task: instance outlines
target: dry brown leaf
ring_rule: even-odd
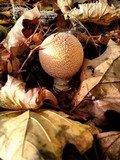
[[[20,6],[24,5],[29,1],[27,0],[10,0],[10,2],[12,6],[15,5],[20,5]]]
[[[81,103],[84,98],[90,93],[92,89],[100,83],[113,82],[120,82],[119,75],[119,69],[118,65],[120,64],[119,61],[120,53],[120,49],[119,45],[118,45],[114,42],[110,40],[108,44],[108,46],[105,52],[100,56],[92,60],[85,59],[82,70],[80,77],[81,81],[81,83],[80,87],[73,100],[74,107],[75,106],[76,106],[80,103]],[[117,64],[117,68],[118,72],[116,72],[116,66]],[[109,81],[108,81],[108,77],[109,77],[111,76],[111,78],[109,78]],[[106,95],[103,96],[106,98],[108,98],[104,96]],[[115,64],[115,69],[114,67]],[[116,94],[115,96],[117,96]],[[118,96],[119,98],[119,95]],[[113,96],[112,97],[113,99]]]
[[[4,47],[10,52],[11,52],[15,55],[18,55],[24,52],[27,47],[27,44],[25,43],[26,39],[25,35],[23,33],[24,26],[23,25],[23,21],[26,19],[30,21],[31,21],[31,23],[35,21],[37,23],[36,26],[37,26],[39,21],[40,13],[37,7],[36,7],[32,9],[28,11],[27,11],[19,18],[14,26],[10,31],[7,36],[2,43],[3,43]],[[34,20],[37,19],[37,21]],[[35,24],[34,25],[35,27]]]
[[[120,100],[116,98],[111,98],[105,99],[107,98],[100,99],[102,98],[94,100],[90,99],[91,97],[87,99],[87,96],[85,100],[86,101],[84,101],[79,105],[75,111],[75,113],[82,115],[87,115],[91,117],[92,115],[93,119],[92,117],[92,122],[93,122],[97,125],[101,126],[108,125],[108,121],[106,119],[105,115],[106,111],[111,110],[112,110],[116,111],[120,113]],[[115,126],[111,127],[114,128],[114,127]],[[119,128],[119,123],[118,126]]]
[[[0,46],[0,77],[1,79],[3,75],[7,73],[7,69],[8,59],[10,58],[10,54],[5,48]]]
[[[0,93],[0,106],[4,108],[16,110],[23,109],[38,109],[42,104],[43,106],[43,101],[47,99],[51,100],[51,102],[53,106],[57,106],[57,101],[55,97],[51,92],[46,89],[39,87],[31,89],[30,88],[27,92],[25,89],[25,83],[13,77],[8,75],[8,79],[5,85],[1,88]]]
[[[75,121],[68,119],[66,114],[48,110],[41,110],[36,112],[27,111],[21,114],[21,112],[19,111],[13,112],[4,112],[0,113],[0,157],[5,160],[9,159],[10,160],[18,160],[22,159],[27,160],[33,159],[40,160],[62,160],[62,156],[63,150],[66,144],[69,143],[75,145],[78,150],[82,153],[83,153],[92,147],[93,137],[89,130],[91,128],[87,125],[85,125]]]
[[[113,21],[120,18],[120,8],[116,8],[113,4],[110,6],[106,3],[106,0],[99,0],[99,3],[97,0],[95,3],[79,4],[78,6],[79,8],[74,7],[74,8],[70,10],[70,11],[66,9],[65,5],[64,5],[60,0],[58,4],[60,8],[64,14],[66,19],[69,19],[74,22],[78,21],[83,22],[87,21],[90,22],[91,22],[102,25],[108,25]]]
[[[9,31],[9,29],[7,27],[0,25],[0,42],[5,38]]]
[[[99,57],[92,60],[85,60],[82,71],[81,76],[81,85],[78,92],[74,98],[74,102],[76,110],[77,113],[82,114],[80,113],[85,113],[94,117],[93,121],[98,125],[104,125],[107,123],[105,115],[104,115],[107,110],[112,110],[116,111],[120,113],[120,47],[115,42],[109,41],[107,50]]]
[[[106,160],[119,160],[120,156],[120,132],[114,132],[110,131],[112,132],[104,132],[97,135],[97,138],[99,142],[103,155],[103,159]]]
[[[18,59],[18,58],[15,57],[11,54],[2,46],[0,49],[0,75],[1,79],[3,75],[4,78],[4,75],[8,73],[14,76],[14,77],[18,77],[22,75],[19,73],[19,67],[20,63]]]

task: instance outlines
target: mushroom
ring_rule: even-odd
[[[42,49],[39,50],[39,59],[42,67],[47,74],[53,77],[54,77],[54,89],[58,91],[68,90],[70,88],[69,86],[69,82],[72,77],[77,73],[82,65],[83,61],[83,48],[81,44],[77,38],[73,35],[67,32],[58,32],[60,33],[56,33],[52,34],[49,36],[42,42],[41,47]]]

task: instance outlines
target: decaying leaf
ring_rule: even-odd
[[[57,106],[57,101],[55,97],[51,92],[46,89],[39,87],[31,89],[30,88],[27,92],[25,89],[25,83],[17,79],[12,77],[13,76],[8,75],[8,79],[5,85],[1,88],[0,93],[0,106],[4,108],[16,110],[23,109],[38,109],[43,103],[43,101],[47,99],[51,100],[52,104],[55,106]]]
[[[69,10],[67,10],[67,8],[62,2],[61,4],[62,0],[61,2],[60,0],[58,4],[60,8],[64,14],[66,19],[68,19],[68,17],[71,21],[75,22],[77,21],[84,22],[86,21],[91,22],[102,25],[108,25],[113,21],[120,18],[120,8],[116,8],[113,4],[110,6],[108,4],[106,1],[107,0],[102,1],[104,0],[99,0],[99,3],[97,0],[95,3],[79,4],[77,9],[75,6],[73,9]]]
[[[120,49],[119,45],[118,45],[114,42],[110,40],[108,44],[108,46],[105,52],[100,56],[92,60],[85,59],[82,70],[80,77],[81,81],[81,84],[79,89],[74,98],[73,102],[76,107],[92,89],[100,83],[113,82],[120,82],[119,73],[119,72],[120,71],[116,72],[116,66],[115,64],[119,65]],[[117,69],[118,71],[120,67],[117,66]],[[109,76],[109,81],[108,79]],[[117,96],[116,94],[115,96]]]
[[[27,11],[19,18],[14,26],[10,31],[7,36],[2,43],[3,43],[4,47],[10,52],[11,52],[15,55],[18,55],[24,52],[27,47],[27,44],[25,43],[26,39],[25,35],[23,33],[24,25],[23,27],[23,22],[25,19],[31,21],[31,24],[33,20],[33,23],[36,22],[36,24],[34,24],[34,27],[38,25],[39,21],[40,13],[37,7],[36,7],[32,9],[28,11]],[[32,34],[34,31],[31,32],[31,33]],[[37,19],[37,21],[34,20]]]
[[[78,122],[68,119],[66,114],[53,111],[49,110],[38,110],[37,112],[27,111],[21,114],[21,112],[20,111],[12,112],[2,112],[0,115],[0,158],[5,159],[14,160],[19,159],[31,160],[29,159],[44,160],[61,160],[64,147],[68,143],[75,145],[78,150],[82,153],[83,153],[89,149],[92,145],[93,137],[89,130],[90,126],[82,124]]]
[[[97,138],[101,147],[101,149],[103,153],[103,159],[106,160],[119,160],[120,156],[120,132],[110,131],[112,132],[106,132],[98,134]]]

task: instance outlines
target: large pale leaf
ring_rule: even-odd
[[[28,20],[31,21],[31,25],[33,21],[34,26],[37,26],[39,22],[40,13],[37,7],[34,8],[25,12],[17,21],[6,37],[3,42],[4,47],[10,52],[10,51],[15,55],[17,55],[23,53],[27,47],[26,40],[26,38],[24,34],[23,33],[24,26],[23,25],[24,20]]]
[[[98,2],[97,0],[96,3],[93,3],[79,4],[77,9],[75,6],[74,8],[70,10],[70,9],[68,11],[69,5],[64,4],[62,0],[58,0],[58,4],[60,8],[64,14],[67,20],[68,17],[71,21],[83,22],[87,21],[92,22],[98,24],[104,25],[108,25],[113,21],[120,18],[120,8],[115,7],[113,4],[111,6],[106,3],[106,0],[101,0]]]
[[[8,79],[5,85],[1,88],[0,93],[0,107],[17,110],[20,109],[37,109],[42,105],[44,100],[48,99],[51,100],[52,104],[55,106],[57,106],[57,101],[54,95],[49,90],[39,87],[34,88],[27,91],[26,91],[25,87],[25,83],[9,75],[8,74]]]
[[[4,159],[5,160],[14,160],[19,159],[30,160],[34,159],[39,160],[61,160],[63,151],[64,148],[67,143],[71,143],[75,145],[80,152],[83,153],[87,150],[92,146],[93,137],[89,130],[91,128],[88,126],[80,123],[69,119],[67,119],[67,115],[53,111],[47,110],[42,110],[35,112],[27,111],[22,114],[20,113],[22,112],[2,112],[0,115],[0,158]]]
[[[113,82],[118,84],[115,84],[119,86],[120,78],[120,74],[119,68],[120,68],[119,64],[120,60],[120,46],[118,45],[114,42],[110,40],[108,44],[108,46],[105,52],[100,56],[99,57],[92,60],[85,59],[80,77],[81,80],[81,84],[79,89],[75,96],[73,102],[75,107],[76,106],[83,101],[82,100],[89,94],[87,93],[89,93],[91,97],[91,90],[99,84],[106,85],[105,89],[103,90],[107,91],[103,93],[106,93],[102,96],[107,96],[104,98],[110,98],[112,95],[112,98],[120,98],[119,87],[118,90],[116,86],[116,90],[115,92],[115,85],[113,84],[114,85],[109,84],[110,88],[107,86],[106,82],[109,83]],[[101,93],[103,91],[102,87],[101,89]],[[114,88],[114,94],[112,93]],[[100,91],[100,87],[98,90],[99,91]],[[97,91],[95,93],[97,94]],[[95,94],[92,95],[95,96]],[[95,97],[99,98],[97,96]],[[107,94],[108,92],[108,96]],[[119,94],[116,94],[117,93]]]

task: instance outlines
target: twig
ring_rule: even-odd
[[[19,74],[22,70],[22,69],[28,60],[35,50],[37,50],[40,46],[40,45],[31,50],[29,54],[23,63],[18,72]]]

